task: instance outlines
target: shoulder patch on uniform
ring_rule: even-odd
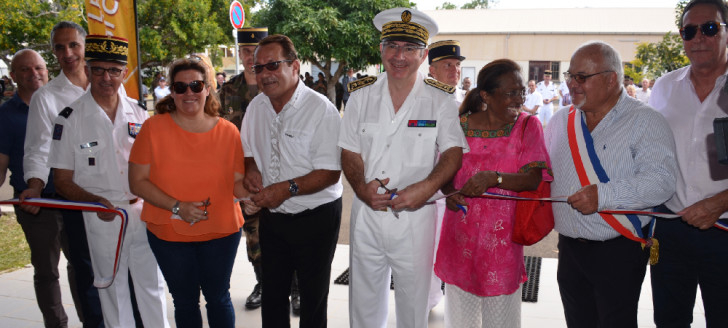
[[[454,87],[433,79],[428,78],[424,80],[425,84],[426,84],[441,90],[447,93],[452,94],[455,92],[456,88]]]
[[[364,78],[350,82],[347,85],[348,92],[350,93],[361,88],[374,84],[376,82],[377,78],[376,76],[369,76]]]
[[[65,107],[59,114],[59,116],[61,116],[67,119],[68,119],[71,114],[73,111],[73,109],[69,107]]]
[[[64,126],[60,124],[56,123],[54,126],[54,129],[52,139],[55,140],[61,140]]]

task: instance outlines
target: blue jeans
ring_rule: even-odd
[[[678,218],[670,220],[658,220],[655,230],[655,236],[659,242],[659,262],[651,268],[651,276],[654,310],[654,319],[657,327],[689,328],[692,322],[697,289],[700,285],[707,327],[728,327],[728,282],[725,277],[728,270],[728,233],[713,227],[706,230],[697,229]],[[659,206],[657,212],[671,212],[664,206]]]
[[[234,327],[235,321],[235,315],[229,292],[231,274],[241,236],[241,230],[225,237],[202,242],[172,242],[159,239],[151,232],[147,231],[150,246],[156,258],[172,296],[175,308],[175,320],[177,328],[196,327],[202,327],[202,319],[199,305],[200,289],[205,297],[209,327]]]

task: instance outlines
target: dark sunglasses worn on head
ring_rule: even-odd
[[[176,82],[172,84],[172,87],[175,93],[180,94],[184,94],[189,86],[190,90],[195,93],[199,93],[203,90],[205,85],[204,81],[198,80],[196,80],[189,83],[180,82]]]
[[[697,34],[698,30],[707,37],[712,37],[719,33],[719,28],[727,25],[724,23],[714,21],[710,21],[704,23],[700,25],[687,25],[680,29],[680,34],[683,40],[688,41],[692,40]]]
[[[105,72],[108,72],[110,77],[116,77],[120,76],[123,70],[118,68],[110,67],[112,68],[95,67],[91,66],[90,69],[91,73],[96,76],[103,76]]]
[[[265,64],[253,65],[252,67],[256,74],[262,73],[264,68],[270,71],[276,71],[281,63],[290,63],[294,61],[292,60],[279,60],[281,61],[276,61],[267,63]]]

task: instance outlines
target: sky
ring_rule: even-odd
[[[582,8],[589,7],[593,8],[636,7],[661,7],[674,8],[678,0],[498,0],[493,8],[510,9],[519,8],[517,9],[530,8]],[[459,7],[471,1],[467,0],[409,0],[417,4],[417,8],[421,10],[433,10],[442,5],[446,1],[454,4]]]

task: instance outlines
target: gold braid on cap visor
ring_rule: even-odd
[[[406,37],[413,38],[422,42],[426,45],[429,38],[429,34],[427,30],[421,25],[411,22],[407,22],[395,21],[387,23],[382,26],[382,34],[379,40],[391,37]]]
[[[110,54],[127,56],[128,52],[128,47],[123,45],[117,44],[113,42],[105,40],[100,44],[87,41],[85,49],[88,52],[93,52],[103,54],[103,53]]]

